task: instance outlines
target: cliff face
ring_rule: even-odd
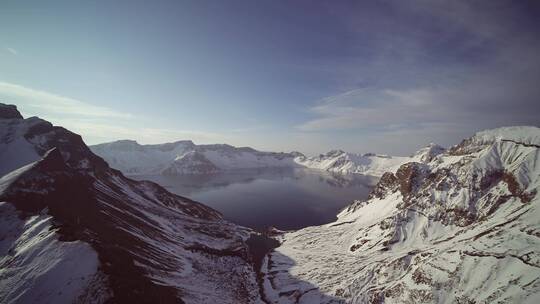
[[[540,301],[540,216],[538,192],[540,188],[540,129],[532,127],[498,129],[481,132],[425,163],[406,163],[394,173],[385,173],[368,200],[355,203],[340,213],[336,222],[323,226],[307,228],[282,235],[282,245],[266,258],[266,294],[283,303],[298,303],[311,298],[322,303],[342,302],[347,303],[467,303],[510,302],[533,303]]]

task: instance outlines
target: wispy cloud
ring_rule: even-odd
[[[351,91],[324,99],[321,103],[308,110],[319,116],[298,126],[301,131],[313,131],[336,130],[370,128],[387,128],[393,125],[404,125],[417,122],[428,122],[436,117],[434,100],[437,94],[435,90],[424,89],[400,90],[357,90]],[[431,119],[429,114],[433,115]]]
[[[13,55],[17,56],[19,53],[16,49],[9,47],[4,48],[10,53]]]
[[[87,143],[92,144],[121,139],[131,139],[143,143],[149,144],[158,143],[173,142],[179,140],[192,140],[198,143],[209,143],[220,142],[223,140],[223,136],[217,133],[188,130],[175,130],[164,128],[141,127],[140,124],[113,124],[102,121],[69,119],[59,120],[53,118],[50,120],[54,123],[58,123],[76,133],[81,134]]]
[[[72,98],[40,90],[38,90],[15,84],[0,82],[0,98],[9,103],[15,103],[22,106],[24,112],[27,113],[46,115],[50,114],[67,116],[88,117],[125,118],[133,118],[131,114],[110,109],[111,108],[97,106]]]
[[[454,144],[462,138],[482,129],[511,125],[539,125],[540,105],[536,99],[540,94],[540,89],[531,81],[528,74],[519,69],[522,75],[508,69],[501,69],[502,73],[475,75],[457,84],[405,89],[355,90],[327,98],[308,109],[315,117],[297,126],[298,131],[322,134],[335,131],[354,133],[357,139],[355,145],[358,149],[370,151],[374,145],[379,152],[392,153],[408,153],[429,142],[437,142],[444,145]]]
[[[167,128],[151,127],[143,127],[145,122],[151,120],[151,117],[137,117],[130,113],[119,111],[106,107],[97,106],[72,98],[15,84],[0,82],[0,102],[16,104],[24,116],[38,116],[48,120],[54,124],[65,127],[74,132],[82,135],[86,142],[91,144],[121,139],[133,139],[143,143],[157,143],[170,142],[183,139],[190,139],[202,143],[224,142],[224,138],[221,134],[209,132],[190,130],[176,130]]]
[[[305,110],[312,116],[296,126],[299,131],[320,136],[350,134],[355,137],[354,144],[361,149],[375,145],[377,151],[396,152],[391,149],[411,152],[417,147],[429,141],[436,141],[442,144],[451,144],[481,129],[510,125],[538,125],[540,109],[540,88],[537,84],[540,74],[540,58],[537,54],[540,47],[538,32],[524,18],[520,7],[510,2],[495,2],[489,5],[484,3],[465,1],[439,1],[415,0],[419,5],[407,5],[400,1],[389,1],[398,13],[395,18],[373,18],[369,9],[364,13],[357,11],[343,12],[345,22],[363,39],[359,39],[358,50],[370,50],[359,55],[345,67],[340,67],[344,86],[335,95],[316,101]],[[361,85],[365,79],[374,79],[366,85]],[[404,16],[412,19],[399,19]]]

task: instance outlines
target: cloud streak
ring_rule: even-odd
[[[226,142],[225,138],[222,134],[202,131],[162,128],[158,127],[155,123],[149,125],[154,127],[143,127],[147,121],[153,120],[149,117],[138,117],[130,113],[119,111],[106,107],[100,107],[72,98],[11,83],[0,82],[0,102],[16,104],[24,116],[39,116],[57,125],[63,126],[76,133],[81,134],[88,144],[92,144],[121,139],[133,139],[143,143],[160,143],[188,139],[201,143]]]
[[[67,97],[44,91],[34,89],[12,83],[0,82],[0,98],[8,102],[14,102],[22,106],[23,111],[27,112],[44,114],[46,115],[51,114],[55,115],[102,118],[119,118],[123,119],[134,118],[131,114],[113,110],[109,108],[96,106],[73,98]]]
[[[540,88],[536,83],[540,76],[540,59],[537,55],[540,45],[539,33],[528,24],[519,5],[498,1],[488,4],[454,1],[449,2],[417,0],[418,5],[404,5],[399,1],[388,1],[397,13],[395,18],[376,20],[357,11],[350,12],[348,25],[360,36],[368,34],[364,40],[370,39],[368,56],[364,55],[356,57],[358,61],[344,68],[343,74],[354,81],[343,81],[348,90],[320,100],[306,109],[312,117],[297,125],[297,130],[310,133],[325,134],[338,132],[356,134],[359,149],[375,145],[387,153],[400,153],[411,152],[419,146],[433,140],[445,145],[454,144],[464,136],[469,136],[478,130],[508,125],[540,125]],[[407,147],[402,146],[405,138]]]
[[[10,53],[13,55],[17,56],[19,54],[18,51],[13,48],[8,47],[4,48]]]
[[[112,124],[101,121],[68,119],[70,120],[57,120],[53,118],[50,120],[54,123],[58,122],[75,133],[82,134],[84,139],[90,144],[98,143],[122,139],[131,139],[136,140],[141,143],[150,144],[154,144],[187,139],[200,143],[211,143],[223,141],[223,135],[211,132],[206,132],[187,130],[174,130],[163,128],[156,128],[142,127],[135,125]]]

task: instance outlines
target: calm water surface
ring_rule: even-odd
[[[257,229],[263,229],[270,226],[285,230],[303,228],[303,227],[328,223],[336,219],[336,214],[355,199],[365,199],[378,179],[373,177],[360,175],[337,175],[319,171],[300,169],[265,169],[263,170],[246,170],[206,175],[186,175],[173,177],[157,175],[130,176],[131,178],[149,180],[156,182],[174,193],[193,199],[209,206],[221,212],[225,218],[239,224]]]

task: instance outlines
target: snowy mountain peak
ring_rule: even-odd
[[[176,157],[171,165],[162,171],[161,174],[168,175],[186,174],[201,173],[211,173],[220,172],[219,168],[212,163],[203,153],[196,151],[189,151],[181,155]]]
[[[342,150],[338,149],[334,149],[336,150],[332,150],[321,156],[324,157],[333,157],[340,156],[346,154],[346,152]]]
[[[443,147],[434,143],[430,143],[425,147],[419,150],[411,156],[414,160],[422,162],[428,162],[438,155],[444,152],[446,149]]]
[[[404,163],[417,160],[415,158],[409,157],[401,157],[381,155],[371,153],[367,153],[363,155],[348,153],[341,150],[333,150],[329,152],[315,157],[310,157],[300,156],[295,158],[296,163],[302,166],[309,168],[328,171],[343,174],[360,174],[380,176],[389,171],[394,172]]]
[[[485,143],[483,144],[491,143],[497,141],[511,141],[520,143],[524,144],[535,145],[540,146],[540,128],[532,126],[514,126],[510,127],[504,127],[488,130],[481,131],[476,133],[470,140],[477,143]]]
[[[92,151],[102,157],[114,168],[118,169],[127,174],[164,174],[168,175],[183,174],[203,174],[229,170],[242,169],[286,167],[298,167],[294,160],[296,155],[288,153],[263,152],[247,147],[236,147],[225,144],[197,145],[190,141],[178,141],[170,143],[151,145],[140,145],[129,141],[128,145],[120,145],[116,142],[91,146]]]
[[[15,105],[11,105],[0,103],[0,119],[23,119],[22,115],[20,113]]]
[[[449,153],[456,156],[471,153],[482,150],[485,146],[491,146],[496,147],[495,144],[510,143],[518,144],[523,146],[540,147],[540,128],[528,126],[517,126],[513,127],[505,127],[477,132],[474,136],[463,140],[460,144],[454,146],[449,149]]]
[[[182,140],[169,143],[161,144],[149,144],[143,145],[134,140],[125,139],[106,143],[98,144],[91,147],[92,149],[99,150],[122,151],[126,152],[133,151],[143,151],[154,148],[159,150],[163,152],[171,151],[176,149],[180,147],[191,147],[196,145],[190,140]]]

